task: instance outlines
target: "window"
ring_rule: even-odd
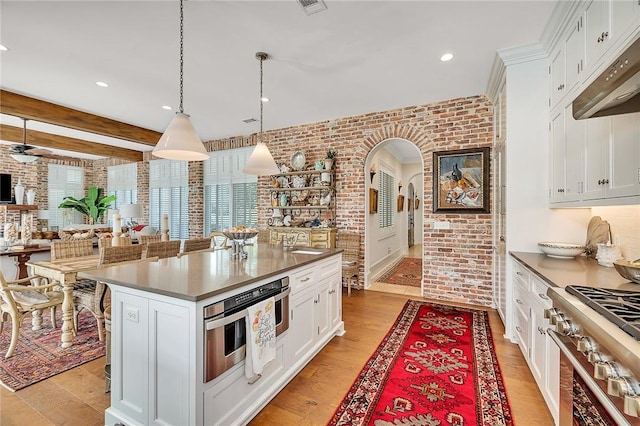
[[[204,222],[205,236],[214,231],[221,231],[228,228],[240,225],[248,227],[257,227],[257,176],[251,175],[245,175],[242,171],[246,162],[254,147],[247,147],[238,149],[210,152],[210,159],[204,162]]]
[[[149,225],[160,230],[161,214],[167,214],[169,218],[170,239],[189,239],[188,192],[188,163],[184,161],[164,160],[150,160],[149,193]]]
[[[395,207],[394,186],[394,177],[384,171],[380,170],[379,175],[379,203],[378,207],[379,221],[379,229],[389,228],[394,225],[395,212],[394,207]]]
[[[72,209],[59,209],[58,207],[63,201],[64,197],[69,196],[79,199],[85,197],[84,180],[84,172],[83,168],[64,165],[48,164],[48,200],[49,218],[48,223],[50,228],[56,226],[60,228],[72,223],[83,223],[83,215]]]
[[[110,207],[118,210],[122,204],[133,204],[137,203],[137,163],[126,164],[107,167],[107,195],[116,195],[116,200]]]

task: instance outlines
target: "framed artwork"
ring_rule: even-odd
[[[397,211],[402,213],[404,205],[404,201],[405,197],[402,195],[398,195],[397,202]]]
[[[369,213],[372,214],[376,214],[378,211],[378,190],[370,187],[369,192]]]
[[[490,148],[477,148],[452,151],[433,152],[433,194],[434,198],[433,207],[433,213],[466,213],[477,214],[490,212],[489,199],[489,162]]]

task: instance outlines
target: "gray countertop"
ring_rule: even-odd
[[[573,259],[561,259],[549,257],[542,253],[518,252],[510,252],[510,255],[520,262],[527,268],[551,286],[564,288],[569,285],[578,285],[592,287],[611,288],[640,291],[640,285],[633,283],[619,275],[615,269],[599,265],[595,259],[579,256]]]
[[[261,244],[247,247],[248,259],[231,258],[231,250],[216,250],[208,252],[198,252],[179,257],[145,261],[106,267],[80,273],[82,277],[195,302],[209,298],[269,277],[280,275],[294,269],[329,257],[342,252],[342,249],[303,249],[321,254],[304,254],[285,251],[279,246]]]

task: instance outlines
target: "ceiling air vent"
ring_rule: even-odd
[[[249,118],[242,120],[244,123],[249,124],[255,122],[259,121],[258,120],[254,118]]]
[[[298,0],[298,2],[307,15],[311,15],[313,14],[328,9],[323,0]]]

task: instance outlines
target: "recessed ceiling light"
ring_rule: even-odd
[[[8,51],[9,49],[9,48],[1,44],[0,45],[0,51]]]
[[[441,56],[440,60],[444,62],[451,61],[449,60],[453,59],[454,55],[450,53],[446,53]]]
[[[162,108],[165,110],[172,110],[172,107],[167,105],[163,105]]]
[[[270,99],[266,97],[262,97],[259,99],[263,102],[269,102],[270,100]]]
[[[100,87],[109,87],[109,85],[105,82],[101,81],[97,81],[96,84],[97,85]]]

